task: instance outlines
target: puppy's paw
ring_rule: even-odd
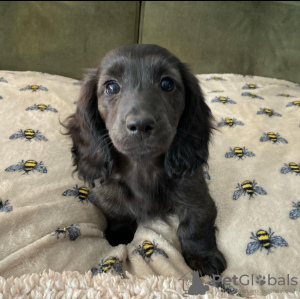
[[[108,226],[105,232],[105,236],[107,240],[111,246],[116,246],[120,244],[125,244],[125,245],[129,243],[133,240],[135,231],[134,230],[131,225],[115,223],[112,225]]]
[[[134,235],[131,234],[130,231],[126,230],[122,231],[117,231],[107,230],[105,233],[106,238],[110,245],[112,246],[116,246],[120,244],[125,244],[125,245],[129,243],[133,240]]]
[[[227,265],[226,261],[222,253],[217,249],[214,249],[216,250],[193,254],[184,254],[184,257],[189,267],[195,270],[199,271],[200,275],[203,276],[207,275],[212,276],[214,273],[214,275],[218,275],[220,274],[226,269]]]

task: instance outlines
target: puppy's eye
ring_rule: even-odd
[[[163,90],[167,92],[169,92],[173,90],[175,85],[173,81],[171,79],[167,78],[164,79],[163,78],[160,85],[162,89]]]
[[[109,95],[114,95],[119,93],[120,91],[120,86],[115,82],[110,82],[106,84],[106,93]]]

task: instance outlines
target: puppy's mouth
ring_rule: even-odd
[[[146,146],[142,144],[142,145],[137,146],[133,147],[125,148],[120,149],[120,152],[126,155],[134,158],[138,158],[145,157],[150,158],[155,157],[165,152],[165,149],[161,147]]]
[[[133,159],[149,158],[148,159],[154,158],[166,152],[169,148],[174,138],[173,133],[168,136],[164,136],[164,138],[148,138],[144,140],[142,139],[138,140],[132,136],[128,136],[119,140],[118,138],[111,137],[112,142],[117,151]]]

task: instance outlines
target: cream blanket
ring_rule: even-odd
[[[70,140],[60,133],[64,131],[59,123],[74,111],[81,83],[73,79],[41,73],[0,71],[0,112],[1,117],[0,144],[0,265],[0,293],[16,298],[17,294],[46,294],[49,288],[42,285],[51,280],[53,292],[66,292],[70,289],[90,290],[99,294],[119,294],[115,285],[130,297],[140,293],[134,289],[141,283],[141,297],[156,293],[164,298],[180,296],[189,289],[192,277],[191,269],[186,265],[180,253],[180,244],[176,236],[177,219],[171,216],[167,222],[157,221],[139,227],[131,244],[111,247],[103,235],[107,223],[101,212],[94,205],[88,189],[72,173]],[[213,112],[218,129],[214,134],[210,149],[209,168],[206,175],[211,193],[216,202],[219,211],[217,221],[219,232],[217,236],[218,245],[228,261],[228,268],[222,275],[223,288],[230,293],[238,292],[244,296],[274,292],[295,292],[293,296],[299,296],[300,274],[299,260],[300,250],[300,169],[300,86],[287,81],[230,74],[198,75],[207,101]],[[79,271],[62,274],[42,272],[48,269],[55,271]],[[212,296],[219,291],[211,286],[206,295]],[[220,286],[206,276],[202,282]],[[5,280],[12,276],[17,277],[26,274],[23,278]],[[57,286],[65,283],[69,286],[61,289]],[[69,284],[74,277],[74,287]],[[29,275],[32,273],[44,273],[39,275]],[[97,275],[92,279],[92,272]]]

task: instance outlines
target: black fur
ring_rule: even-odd
[[[174,213],[178,215],[180,222],[177,233],[181,242],[183,255],[189,266],[205,275],[219,274],[225,270],[226,262],[222,254],[217,248],[215,237],[215,221],[217,213],[215,205],[209,194],[201,166],[207,162],[208,154],[208,145],[212,128],[212,118],[210,110],[206,104],[197,79],[182,62],[165,49],[155,45],[133,45],[123,47],[110,52],[102,61],[99,67],[87,76],[82,87],[76,113],[70,116],[66,125],[73,142],[72,152],[79,177],[94,186],[93,193],[97,204],[108,218],[107,239],[112,245],[131,242],[138,223],[158,217],[162,218],[169,214]],[[167,91],[162,88],[164,80],[167,86],[174,83],[173,88]]]

